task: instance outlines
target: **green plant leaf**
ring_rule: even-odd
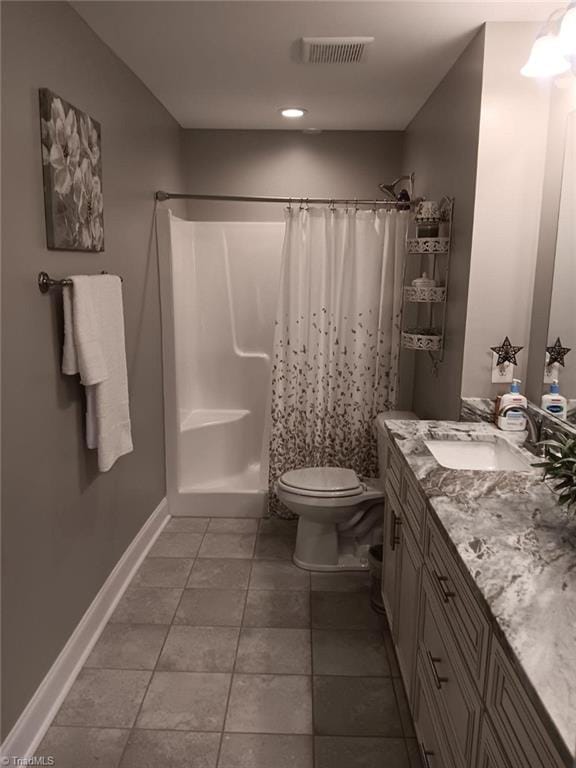
[[[545,460],[534,466],[544,470],[544,480],[548,480],[553,490],[558,496],[558,502],[569,510],[576,506],[576,440],[568,434],[558,434],[552,439],[543,441],[539,444],[545,448]]]

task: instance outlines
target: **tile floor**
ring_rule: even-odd
[[[171,518],[136,575],[90,655],[36,754],[54,756],[57,768],[303,768],[415,768],[420,765],[415,738],[387,629],[369,607],[367,574],[308,574],[290,563],[296,525],[285,521],[261,520]]]

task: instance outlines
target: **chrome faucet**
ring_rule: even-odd
[[[510,404],[505,406],[499,411],[498,416],[505,416],[509,411],[514,410],[521,411],[524,415],[526,419],[528,428],[528,436],[525,445],[525,447],[538,457],[543,457],[545,454],[544,447],[538,444],[542,438],[543,427],[541,418],[536,415],[525,406]]]

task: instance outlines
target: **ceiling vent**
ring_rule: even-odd
[[[304,63],[317,64],[342,64],[357,63],[362,60],[366,46],[374,42],[374,37],[304,37],[302,41],[302,59]]]

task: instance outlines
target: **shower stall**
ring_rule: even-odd
[[[160,273],[164,374],[167,493],[172,515],[258,517],[265,513],[267,498],[270,360],[272,348],[284,224],[280,222],[198,222],[179,219],[167,209],[158,211],[157,218]]]

